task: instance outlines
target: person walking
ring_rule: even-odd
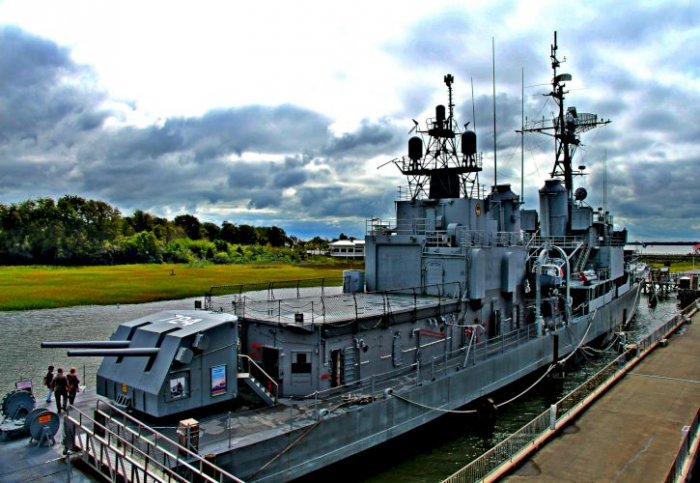
[[[76,373],[76,368],[71,366],[69,373],[66,377],[68,385],[67,387],[68,393],[68,401],[70,405],[73,405],[77,392],[79,392],[79,387],[80,381]]]
[[[54,366],[49,364],[47,373],[44,377],[43,382],[47,389],[46,403],[51,403],[51,397],[53,392],[52,388],[52,384],[54,377]]]
[[[54,378],[52,382],[52,387],[54,391],[56,405],[57,407],[57,412],[60,414],[63,409],[64,411],[67,407],[67,403],[68,393],[67,389],[68,385],[68,381],[64,374],[62,368],[58,368],[57,373]]]

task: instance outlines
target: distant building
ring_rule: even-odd
[[[329,243],[330,253],[331,257],[344,258],[364,258],[365,242],[364,240],[340,240]]]
[[[329,254],[330,254],[328,250],[318,249],[313,249],[311,250],[306,250],[307,257],[308,256],[329,256]]]

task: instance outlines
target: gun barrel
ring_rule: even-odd
[[[160,349],[157,348],[99,348],[95,349],[79,349],[66,351],[69,357],[96,356],[109,357],[128,357],[151,356],[156,355]]]
[[[66,341],[44,342],[40,343],[42,348],[127,348],[131,342],[127,340],[110,340],[108,341]]]

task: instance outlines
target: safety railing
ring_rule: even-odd
[[[533,325],[473,345],[470,350],[468,359],[465,365],[465,353],[468,347],[461,347],[453,351],[447,351],[443,355],[410,362],[382,373],[374,373],[370,376],[360,378],[354,382],[315,392],[299,398],[307,400],[316,419],[324,417],[337,408],[355,404],[363,404],[385,397],[389,388],[395,393],[405,388],[425,383],[447,375],[457,369],[478,364],[538,337]],[[207,434],[208,443],[228,440],[230,445],[235,433],[235,424],[227,424],[228,431],[217,434]],[[301,424],[309,424],[309,414],[303,412],[296,415],[290,415],[290,421],[297,421]],[[447,335],[445,339],[428,342],[420,347],[423,349],[430,344],[448,344],[451,338]],[[407,350],[415,352],[415,347]]]
[[[454,231],[435,228],[435,223],[426,219],[411,219],[407,220],[385,219],[372,219],[367,221],[367,234],[371,236],[382,235],[409,235],[425,237],[425,246],[452,246],[469,247],[490,246],[520,246],[529,244],[531,236],[520,232],[502,232],[470,230],[464,226],[457,227]]]
[[[443,307],[447,304],[453,304],[459,302],[462,292],[462,287],[459,281],[441,284],[379,292],[342,293],[333,295],[318,295],[284,299],[261,298],[260,294],[224,295],[209,299],[209,310],[231,311],[240,317],[273,322],[297,325],[301,327],[311,324],[350,321],[370,317],[390,316],[399,312],[409,312],[424,309],[433,309],[437,315],[443,314]]]
[[[206,482],[242,482],[238,478],[215,465],[192,450],[170,439],[112,405],[103,401],[98,400],[93,417],[71,406],[64,419],[64,426],[66,450],[70,452],[78,452],[86,463],[113,482],[122,481],[190,482],[194,480]]]
[[[562,398],[554,405],[517,431],[443,481],[443,483],[461,483],[481,481],[503,464],[510,462],[522,451],[529,446],[536,447],[540,439],[554,430],[556,424],[580,409],[591,394],[621,372],[626,372],[629,360],[646,352],[654,345],[677,329],[697,306],[697,302],[680,313],[675,315],[649,333],[643,336],[634,344],[628,347],[627,351],[620,355],[590,378]],[[671,471],[676,471],[674,466]]]
[[[217,310],[220,308],[214,306],[213,298],[217,296],[229,296],[256,293],[256,297],[262,299],[273,300],[283,296],[286,298],[300,298],[305,296],[318,294],[323,295],[327,289],[336,288],[342,286],[344,281],[343,277],[327,277],[322,278],[287,280],[258,283],[212,286],[205,295],[205,299],[204,308],[210,310]]]
[[[542,236],[539,233],[538,236],[534,237],[530,246],[537,247],[550,244],[558,246],[562,248],[577,248],[581,243],[586,242],[589,238],[582,236],[564,236],[560,237]]]
[[[437,377],[446,375],[458,368],[473,366],[501,354],[514,349],[518,346],[538,337],[534,325],[530,325],[470,346],[464,346],[452,351],[447,351],[442,355],[424,360],[419,360],[393,370],[360,379],[354,383],[316,392],[306,397],[326,401],[331,401],[335,398],[346,394],[350,391],[358,393],[373,393],[391,386],[395,390],[399,389],[396,380],[402,380],[406,384],[411,385],[423,383]],[[439,341],[446,344],[451,339],[447,336]],[[420,347],[423,349],[434,342],[430,342]],[[465,355],[468,350],[469,355],[465,362]],[[412,347],[409,351],[416,351]]]
[[[690,473],[690,467],[692,464],[692,459],[698,456],[692,454],[692,446],[695,441],[695,449],[697,452],[697,439],[700,438],[700,409],[699,407],[691,424],[683,428],[683,435],[676,458],[670,468],[665,481],[666,483],[685,482]]]

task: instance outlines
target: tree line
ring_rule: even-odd
[[[206,260],[216,263],[233,263],[270,262],[289,263],[305,259],[307,249],[326,249],[329,241],[318,237],[306,242],[287,236],[284,230],[278,227],[257,227],[245,224],[201,222],[197,217],[188,214],[176,216],[172,221],[138,210],[130,216],[122,216],[119,210],[102,201],[86,199],[68,194],[55,201],[51,198],[41,198],[8,205],[0,204],[0,265],[34,264],[65,265],[131,263],[189,263]]]

